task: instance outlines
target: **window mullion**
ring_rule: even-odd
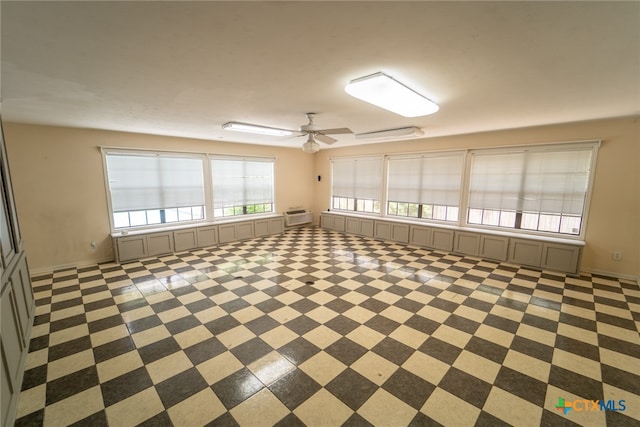
[[[523,210],[525,195],[526,182],[527,178],[528,162],[529,152],[525,150],[523,158],[523,164],[521,173],[520,178],[520,183],[517,204],[516,212],[516,216],[514,228],[521,229],[522,224]]]
[[[203,171],[204,187],[205,195],[204,218],[205,220],[212,219],[214,214],[213,197],[214,199],[212,181],[211,160],[209,156],[203,156],[202,160],[203,162]]]
[[[463,172],[460,185],[461,191],[459,195],[459,206],[460,204],[458,223],[460,225],[468,225],[469,211],[470,180],[471,172],[471,154],[469,150],[464,152],[463,167]]]

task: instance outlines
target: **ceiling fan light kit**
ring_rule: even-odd
[[[430,100],[403,84],[382,72],[378,72],[371,75],[355,79],[345,86],[345,90],[348,94],[364,101],[405,117],[417,117],[432,114],[439,110],[439,106]]]
[[[313,134],[309,134],[307,142],[303,143],[302,150],[307,153],[315,153],[319,151],[320,147],[318,143],[314,140]]]
[[[229,122],[222,125],[223,129],[242,132],[254,133],[258,134],[274,136],[288,136],[293,135],[293,132],[288,130],[268,127],[243,123],[235,122]]]
[[[392,129],[371,132],[355,134],[355,138],[358,139],[369,140],[408,138],[416,137],[424,135],[424,131],[418,127],[412,126],[411,127],[407,127]]]

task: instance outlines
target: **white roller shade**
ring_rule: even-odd
[[[273,183],[273,160],[221,159],[213,158],[211,162],[213,190],[214,209],[219,209],[237,206],[244,206],[265,203],[273,203],[274,188]]]
[[[524,153],[511,153],[495,154],[473,153],[472,158],[469,205],[470,208],[478,208],[502,210],[518,210],[520,204],[522,177],[524,166]]]
[[[353,198],[355,197],[355,167],[353,159],[337,159],[332,161],[332,190],[333,196]]]
[[[421,199],[421,203],[425,203],[437,205],[458,206],[460,202],[460,190],[463,166],[463,155],[455,155],[453,156],[447,156],[427,157],[423,158]]]
[[[422,179],[422,158],[407,158],[405,159],[390,159],[388,171],[388,201],[416,203],[420,203]]]
[[[184,157],[180,156],[108,153],[106,157],[109,186],[113,211],[118,212],[196,206],[204,206],[203,161],[202,157]]]
[[[457,153],[452,155],[436,156],[426,156],[411,158],[393,158],[389,159],[388,182],[388,200],[392,201],[452,206],[459,206],[461,179],[464,159],[462,154]]]
[[[274,191],[273,186],[273,161],[245,161],[245,200],[248,205],[264,203],[272,203]]]
[[[523,211],[570,214],[578,215],[582,214],[587,193],[592,151],[576,151],[557,153],[550,152],[546,153],[529,153],[526,157],[526,172],[523,191]]]
[[[342,197],[362,199],[380,200],[381,196],[382,174],[382,158],[374,157],[376,158],[338,159],[332,160],[332,191],[334,197]]]
[[[474,153],[472,160],[470,184],[469,208],[477,208],[579,215],[583,212],[586,195],[588,190],[589,178],[593,149],[575,149],[564,151],[525,151],[517,153],[488,154]]]

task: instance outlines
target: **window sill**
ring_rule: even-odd
[[[256,220],[283,217],[283,214],[266,214],[264,215],[244,215],[230,218],[218,219],[206,221],[198,221],[161,226],[151,226],[143,228],[138,228],[130,230],[115,231],[111,233],[111,237],[118,237],[142,235],[153,233],[170,232],[194,228],[213,226],[222,224],[237,223],[247,221],[254,221]]]
[[[585,241],[578,238],[570,238],[558,237],[540,234],[512,232],[480,227],[466,226],[416,220],[382,216],[378,214],[364,215],[366,214],[354,214],[349,212],[339,211],[323,211],[321,215],[335,215],[354,218],[365,219],[417,226],[444,229],[463,232],[477,233],[511,238],[569,245],[585,247]]]

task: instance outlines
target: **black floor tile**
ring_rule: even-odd
[[[407,320],[404,324],[405,325],[424,333],[430,335],[437,330],[437,329],[441,324],[437,322],[416,314]]]
[[[145,364],[149,364],[179,351],[180,351],[180,347],[176,340],[171,336],[169,337],[142,347],[138,348],[138,352],[142,360]]]
[[[126,323],[128,329],[130,334],[134,334],[160,325],[163,323],[157,315],[152,315]]]
[[[552,359],[553,355],[553,348],[543,344],[528,339],[520,336],[515,336],[511,344],[511,349],[541,360],[550,363]]]
[[[576,354],[594,361],[600,361],[600,355],[598,347],[572,338],[561,335],[556,336],[555,348],[559,349],[564,350],[571,353]]]
[[[27,370],[24,373],[22,385],[22,390],[26,390],[39,385],[47,383],[47,379],[48,365],[44,364]]]
[[[477,421],[476,419],[475,427],[510,427],[512,424],[507,423],[484,411],[481,411],[480,415],[479,415]],[[542,424],[545,425],[547,424]]]
[[[375,384],[358,373],[349,368],[344,371],[324,387],[354,411],[355,411],[378,389]]]
[[[302,337],[296,339],[278,349],[278,352],[292,362],[293,364],[298,365],[303,363],[322,350]]]
[[[92,334],[104,330],[118,326],[123,324],[124,322],[121,315],[117,314],[112,316],[107,317],[94,321],[88,323],[89,334]]]
[[[136,348],[134,343],[130,335],[122,338],[103,344],[93,348],[94,358],[95,362],[99,363],[133,350]]]
[[[108,427],[109,425],[107,419],[106,414],[104,410],[102,410],[91,415],[77,422],[70,425],[70,427],[81,427],[85,426],[98,427]]]
[[[48,351],[48,361],[51,362],[92,348],[91,340],[89,336],[84,336],[50,347]]]
[[[191,362],[196,365],[211,359],[228,350],[217,338],[213,337],[189,347],[184,350],[185,353]]]
[[[415,350],[408,346],[390,337],[386,337],[375,346],[372,349],[372,351],[399,366],[403,364],[413,353]]]
[[[543,382],[504,366],[500,370],[494,382],[494,385],[539,406],[544,406],[547,384]]]
[[[153,386],[153,383],[147,371],[144,367],[140,367],[140,368],[133,370],[101,384],[102,393],[105,406],[110,406],[122,400],[148,388]]]
[[[60,320],[51,322],[50,323],[49,331],[52,333],[58,331],[87,323],[86,315],[83,313]]]
[[[465,347],[465,350],[472,352],[476,354],[499,364],[502,364],[508,352],[508,349],[479,337],[474,336],[469,341]]]
[[[257,337],[231,349],[231,353],[241,362],[245,365],[248,365],[274,350],[270,346],[261,339]]]
[[[165,326],[172,336],[199,326],[202,324],[194,315],[190,315],[165,323]]]
[[[389,335],[391,333],[400,326],[400,323],[381,315],[376,315],[370,319],[366,322],[364,324],[370,328],[385,335]]]
[[[296,369],[269,385],[269,389],[285,404],[289,410],[293,410],[318,391],[322,387],[300,369]]]
[[[207,383],[196,368],[191,368],[164,381],[156,385],[157,392],[164,406],[168,409],[196,393],[208,387]]]
[[[567,370],[552,364],[549,376],[549,384],[566,391],[589,400],[598,400],[602,398],[603,394],[603,388],[601,382],[590,378]]]
[[[637,395],[640,391],[640,372],[631,373],[605,364],[601,365],[603,382],[614,385],[618,388]]]
[[[427,399],[436,387],[418,376],[400,367],[382,386],[383,388],[404,402],[410,404],[414,409],[420,410]]]
[[[441,361],[450,365],[457,359],[462,350],[454,345],[449,344],[434,337],[430,337],[417,349],[420,351]]]
[[[221,334],[240,325],[239,321],[230,315],[226,315],[222,317],[209,322],[204,325],[207,329],[215,335]]]
[[[345,337],[343,337],[326,348],[325,351],[333,357],[348,366],[349,366],[367,352],[366,348],[356,343]]]
[[[450,368],[437,386],[464,400],[472,404],[478,408],[482,408],[491,390],[491,384],[455,368]]]
[[[304,315],[295,318],[284,324],[285,326],[299,335],[303,335],[321,325],[314,320]],[[292,304],[291,307],[295,309]]]
[[[263,383],[257,378],[247,369],[244,368],[227,377],[213,385],[211,387],[226,408],[231,409],[250,397],[265,387]],[[167,390],[168,394],[172,390]]]

